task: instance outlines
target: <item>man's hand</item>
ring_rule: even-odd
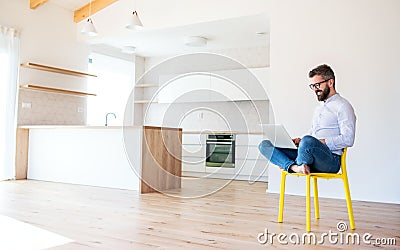
[[[301,138],[293,138],[292,140],[296,146],[298,146],[301,140]]]
[[[327,144],[326,143],[325,139],[319,139],[323,144]]]

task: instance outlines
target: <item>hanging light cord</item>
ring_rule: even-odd
[[[89,17],[88,17],[90,20],[92,6],[92,0],[90,0],[89,11]]]

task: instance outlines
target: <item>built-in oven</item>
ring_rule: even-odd
[[[235,134],[208,134],[206,140],[206,167],[230,168],[235,168]]]

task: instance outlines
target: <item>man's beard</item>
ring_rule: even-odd
[[[330,89],[327,85],[324,90],[319,90],[315,91],[315,92],[317,95],[318,101],[325,101],[330,93]],[[322,92],[321,95],[319,95],[316,93],[321,92]]]

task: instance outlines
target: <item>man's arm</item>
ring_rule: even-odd
[[[353,107],[347,102],[340,107],[338,114],[338,122],[340,133],[339,135],[331,138],[325,138],[324,141],[331,151],[353,146],[355,137],[356,118]]]

